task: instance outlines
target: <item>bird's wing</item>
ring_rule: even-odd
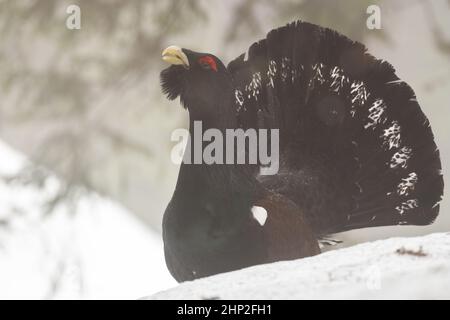
[[[419,107],[413,90],[396,76],[394,68],[386,61],[378,60],[367,53],[364,46],[345,37],[332,30],[301,22],[295,22],[284,27],[271,31],[266,38],[252,45],[247,54],[243,54],[229,64],[228,68],[235,84],[235,100],[240,126],[244,128],[280,128],[280,149],[288,164],[285,170],[276,177],[265,179],[286,195],[304,209],[309,206],[310,218],[318,230],[327,233],[365,227],[401,224],[425,225],[433,222],[437,215],[443,190],[443,182],[439,155],[428,120]]]

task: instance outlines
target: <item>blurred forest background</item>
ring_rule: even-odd
[[[150,233],[160,233],[162,215],[175,185],[178,169],[170,160],[171,143],[170,136],[173,129],[187,126],[187,115],[178,104],[164,99],[159,86],[159,72],[166,67],[161,60],[161,49],[173,44],[199,51],[211,52],[222,58],[225,63],[242,53],[255,41],[264,37],[269,30],[297,19],[301,19],[335,29],[353,39],[365,43],[372,54],[393,64],[399,76],[414,88],[420,104],[431,122],[442,157],[444,174],[448,173],[450,152],[448,119],[450,115],[450,0],[397,0],[383,1],[351,0],[223,1],[201,0],[135,0],[131,1],[109,0],[0,0],[0,139],[26,155],[32,162],[14,174],[6,174],[1,177],[6,185],[26,185],[37,189],[46,187],[47,176],[56,174],[60,182],[56,191],[42,203],[40,219],[49,219],[61,204],[69,204],[70,214],[76,214],[80,199],[93,192],[114,200],[147,227]],[[450,229],[450,212],[448,202],[443,201],[440,216],[435,224],[426,228],[407,227],[381,228],[349,232],[340,236],[348,245],[373,239],[404,235],[417,235]],[[0,251],[9,249],[1,240],[14,235],[14,220],[18,215],[26,221],[27,211],[13,210],[0,215]],[[382,30],[370,30],[366,27],[367,7],[377,3],[381,9]],[[81,30],[66,29],[67,7],[76,3],[81,9]],[[44,297],[55,297],[62,286],[61,271],[46,277],[50,289]],[[147,255],[144,248],[140,255]]]

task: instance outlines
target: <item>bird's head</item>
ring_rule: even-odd
[[[230,74],[224,64],[214,55],[207,53],[200,53],[175,46],[171,46],[162,51],[162,59],[166,62],[172,65],[161,72],[161,84],[163,92],[167,95],[168,99],[173,100],[179,97],[183,106],[188,109],[191,115],[200,120],[204,120],[215,113],[216,118],[222,107],[226,105],[232,94],[232,83]]]

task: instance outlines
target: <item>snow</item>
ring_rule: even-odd
[[[293,261],[287,261],[257,266],[180,284],[178,287],[152,295],[146,299],[312,299],[450,299],[450,233],[437,233],[421,237],[411,238],[394,238],[361,244],[355,246],[324,253],[317,256]]]
[[[135,299],[147,294],[172,287],[176,284],[165,267],[161,237],[150,231],[128,211],[117,203],[93,193],[87,193],[81,197],[74,208],[64,204],[57,207],[51,215],[45,216],[42,210],[42,204],[60,188],[61,182],[54,176],[50,175],[46,180],[43,189],[31,185],[7,184],[0,178],[0,220],[7,218],[10,223],[8,228],[3,228],[0,224],[0,299],[39,299],[43,298],[92,299]],[[0,141],[0,176],[15,174],[26,165],[30,164],[25,157],[10,148]]]

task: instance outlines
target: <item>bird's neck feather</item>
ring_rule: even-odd
[[[249,173],[242,165],[224,164],[190,164],[182,163],[180,169],[176,191],[185,192],[189,190],[198,194],[202,192],[212,193],[226,193],[233,189],[239,188],[246,189],[254,188],[253,181]],[[227,129],[237,129],[236,112],[231,98],[229,99],[216,100],[219,105],[213,107],[209,106],[204,106],[210,110],[216,110],[214,114],[195,112],[195,110],[202,110],[202,108],[190,110],[189,115],[189,129],[191,140],[191,150],[194,150],[194,140],[198,134],[194,127],[194,121],[201,121],[201,137],[196,138],[202,141],[203,133],[209,129],[217,129],[222,133],[224,150],[223,151],[224,159],[226,154],[225,142],[226,138],[225,134]],[[202,155],[204,149],[210,142],[202,142]]]

